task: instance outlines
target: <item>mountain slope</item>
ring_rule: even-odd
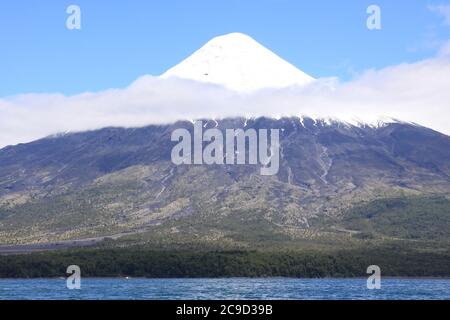
[[[182,231],[183,237],[199,241],[246,242],[272,238],[286,239],[309,238],[323,234],[324,223],[341,219],[353,206],[376,199],[440,194],[446,196],[450,195],[450,138],[432,130],[411,124],[393,123],[379,127],[353,126],[337,122],[327,122],[311,119],[285,118],[278,120],[263,118],[249,120],[237,118],[218,121],[217,127],[221,130],[228,128],[282,128],[281,140],[280,169],[276,176],[261,176],[257,165],[173,165],[169,157],[174,143],[169,140],[172,130],[182,127],[192,131],[192,124],[187,122],[133,129],[112,128],[47,138],[27,144],[0,149],[0,243],[27,243],[112,235],[127,232],[146,232],[167,227],[167,234],[178,234]],[[216,121],[204,121],[205,128],[215,128]]]

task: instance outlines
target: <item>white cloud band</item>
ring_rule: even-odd
[[[450,57],[444,54],[440,57],[411,64],[403,64],[376,71],[372,70],[349,82],[340,83],[335,79],[323,79],[304,87],[269,90],[264,90],[250,94],[240,94],[217,86],[177,79],[162,79],[150,76],[141,77],[128,87],[123,89],[113,89],[97,93],[87,93],[68,97],[58,94],[28,94],[0,99],[0,147],[30,141],[58,132],[91,130],[109,126],[133,127],[199,118],[219,118],[238,116],[270,116],[274,117],[306,115],[319,118],[330,117],[350,122],[356,119],[371,123],[384,116],[415,122],[450,135]]]

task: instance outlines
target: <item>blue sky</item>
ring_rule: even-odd
[[[344,80],[373,67],[377,69],[405,62],[415,62],[435,55],[441,45],[450,38],[450,26],[445,24],[444,17],[427,9],[431,5],[450,4],[450,1],[364,0],[348,0],[344,1],[324,0],[307,1],[291,0],[162,0],[144,1],[102,0],[88,1],[80,0],[66,1],[44,0],[37,1],[9,0],[0,3],[0,37],[1,41],[0,60],[0,96],[9,96],[21,93],[46,93],[58,92],[69,95],[83,92],[125,87],[141,75],[147,74],[158,75],[182,60],[214,36],[232,32],[246,33],[288,61],[315,77],[336,76]],[[382,17],[382,30],[370,32],[366,27],[366,7],[371,4],[380,5]],[[66,28],[67,8],[71,3],[81,7],[81,30],[70,30]]]

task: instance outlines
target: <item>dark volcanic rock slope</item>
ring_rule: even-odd
[[[212,238],[222,237],[233,230],[236,221],[252,223],[256,220],[266,226],[274,226],[289,233],[305,234],[314,229],[315,222],[332,218],[338,218],[352,206],[367,200],[407,195],[450,194],[450,137],[417,125],[402,123],[385,124],[378,127],[354,126],[339,122],[328,122],[306,118],[285,118],[278,120],[263,118],[247,120],[238,118],[218,121],[218,129],[280,128],[280,170],[276,176],[260,176],[260,165],[173,165],[169,157],[174,143],[169,140],[173,129],[182,127],[192,130],[192,124],[188,122],[131,129],[113,128],[50,137],[30,143],[0,149],[0,243],[37,242],[118,234],[122,232],[138,232],[169,224],[173,227],[175,221],[181,226],[188,224],[194,234]],[[216,127],[215,121],[204,121],[206,128]]]

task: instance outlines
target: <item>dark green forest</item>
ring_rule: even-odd
[[[92,277],[116,277],[120,276],[143,277],[272,277],[280,276],[287,277],[365,277],[367,267],[372,264],[379,265],[384,276],[446,277],[450,276],[450,252],[436,253],[422,252],[400,247],[385,247],[374,249],[325,252],[317,251],[247,251],[243,250],[215,251],[173,251],[151,250],[143,248],[111,249],[83,249],[54,252],[0,256],[0,278],[64,277],[66,269],[69,265],[79,265],[83,276]]]

